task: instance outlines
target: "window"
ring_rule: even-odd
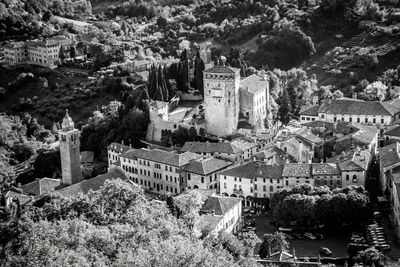
[[[234,184],[234,190],[237,190],[237,186],[238,185]]]
[[[201,183],[204,183],[204,177],[202,175],[201,179]]]
[[[270,186],[270,192],[273,192],[273,186]]]
[[[303,120],[304,122],[305,118],[304,115],[303,117],[302,115],[301,120]]]
[[[358,181],[357,177],[358,176],[354,175],[353,176],[352,182],[355,183],[359,182]]]
[[[323,114],[321,114],[321,118],[325,118],[325,115]]]
[[[177,188],[174,189],[175,193],[176,195],[177,193]]]
[[[255,190],[257,190],[257,184],[255,184],[254,187]]]
[[[270,179],[270,183],[272,184],[273,183],[273,179]]]
[[[349,181],[349,175],[347,173],[346,177],[346,181]]]
[[[373,122],[375,125],[376,121],[376,118],[373,118]]]
[[[349,121],[350,122],[352,122],[352,118],[350,116]]]
[[[224,185],[224,189],[227,189],[227,186],[225,182]]]
[[[290,185],[289,184],[288,180],[286,180],[286,186]]]
[[[381,118],[381,124],[384,124],[384,118]]]
[[[368,123],[368,118],[365,118],[365,123]]]
[[[226,176],[224,176],[225,181],[226,180]]]
[[[177,182],[177,178],[175,176],[174,181],[176,184]]]
[[[243,179],[239,178],[239,182],[242,182],[242,180]]]
[[[334,122],[338,121],[337,120],[337,117],[334,117]]]
[[[188,180],[191,180],[191,174],[189,173],[187,177],[188,177]]]
[[[360,118],[357,118],[357,123],[360,123]]]
[[[238,178],[234,177],[234,181],[237,181],[237,179]]]
[[[169,189],[167,185],[166,187],[166,191],[170,190]]]
[[[266,185],[263,185],[263,191],[266,191]]]

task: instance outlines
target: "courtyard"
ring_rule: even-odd
[[[350,237],[351,233],[338,232],[340,233],[325,234],[325,239],[320,239],[312,240],[307,238],[299,239],[287,240],[290,244],[289,252],[294,248],[297,257],[313,257],[318,256],[320,247],[325,247],[329,248],[332,252],[334,257],[345,257],[347,253],[346,252],[347,243],[350,241]],[[267,216],[253,216],[256,222],[256,233],[259,238],[263,239],[264,234],[277,232],[277,227],[269,223],[270,218]]]
[[[347,257],[347,244],[350,242],[351,232],[333,232],[324,234],[325,239],[320,239],[312,240],[307,238],[288,240],[290,247],[289,251],[292,252],[293,247],[297,257],[314,257],[318,256],[320,247],[328,247],[332,252],[334,257]],[[395,240],[394,230],[389,221],[388,218],[383,218],[382,224],[385,230],[386,236],[391,249],[384,254],[395,260],[400,258],[400,243]],[[256,233],[259,238],[263,239],[264,234],[273,233],[277,231],[277,227],[271,224],[269,216],[262,215],[260,216],[253,215],[252,217],[256,222]]]

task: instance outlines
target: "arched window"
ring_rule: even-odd
[[[349,179],[349,175],[347,173],[346,178],[347,182]]]

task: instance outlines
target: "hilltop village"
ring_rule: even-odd
[[[368,0],[341,1],[235,0],[208,1],[198,0],[171,1],[39,0],[0,0],[0,266],[263,266],[267,267],[400,266],[400,5],[398,1]]]

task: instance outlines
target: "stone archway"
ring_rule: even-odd
[[[194,184],[193,189],[199,189],[199,188],[196,184],[195,186]]]
[[[251,207],[252,207],[253,201],[253,197],[251,196],[247,196],[246,199],[246,206]]]
[[[230,197],[237,197],[237,195],[235,194],[231,194]]]

